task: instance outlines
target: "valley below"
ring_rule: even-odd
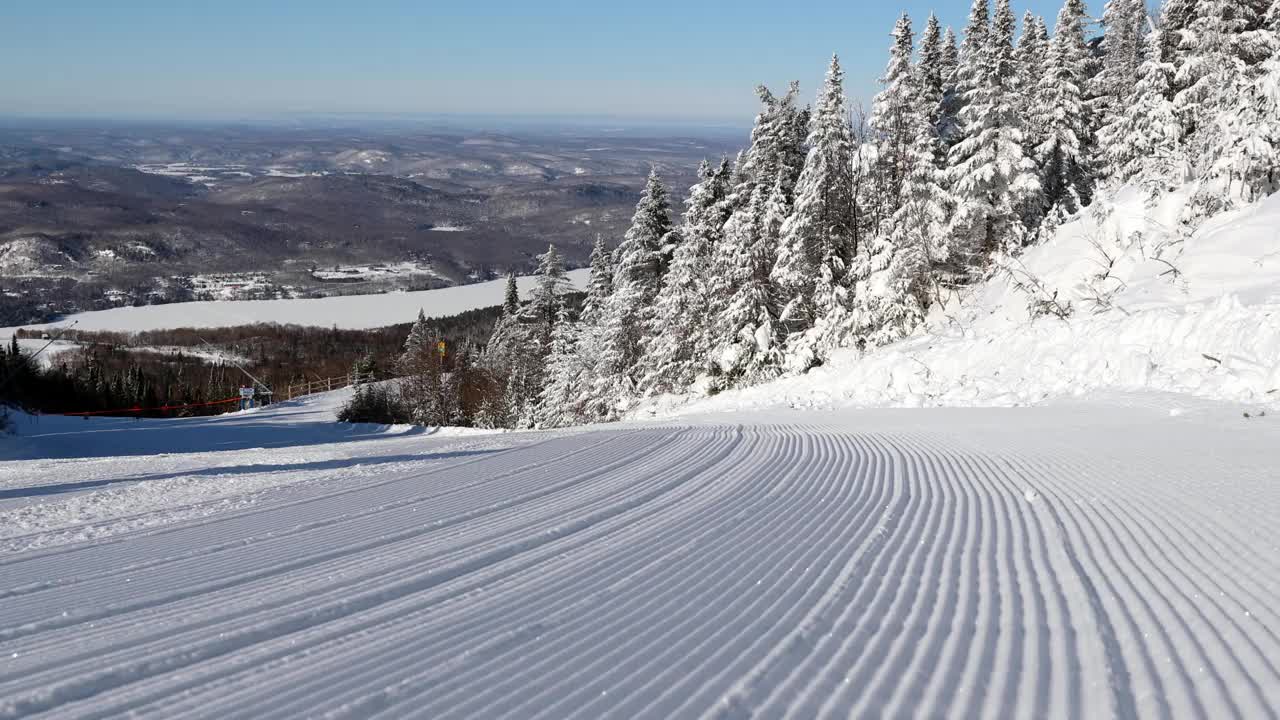
[[[0,129],[0,325],[29,324],[80,311],[188,301],[301,298],[423,290],[466,284],[534,270],[537,255],[554,242],[570,267],[583,267],[597,234],[615,242],[626,229],[646,175],[653,166],[677,188],[690,185],[700,161],[735,153],[744,133],[714,128],[688,128],[686,136],[663,130],[551,125],[488,131],[419,123],[364,124],[356,131],[337,121],[313,121],[283,126],[105,126],[11,121]]]

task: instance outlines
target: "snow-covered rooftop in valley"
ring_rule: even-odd
[[[819,717],[1267,717],[1280,703],[1280,563],[1276,556],[1280,417],[1245,419],[1234,406],[1155,395],[1029,408],[747,413],[546,433],[467,434],[333,423],[338,394],[213,418],[168,420],[17,418],[20,436],[0,439],[0,455],[40,458],[0,463],[0,716],[304,717],[339,712],[344,717]]]
[[[126,307],[74,314],[55,323],[22,326],[32,330],[66,326],[75,321],[77,330],[103,330],[132,332],[187,327],[227,327],[259,323],[273,323],[325,327],[336,326],[341,329],[365,329],[412,322],[421,310],[429,317],[444,317],[479,308],[502,304],[505,279],[433,290],[306,299],[225,301],[205,301],[135,307]],[[584,287],[590,274],[588,270],[572,270],[566,274],[575,287]],[[520,277],[517,282],[522,297],[527,297],[537,283],[537,277]],[[0,338],[10,337],[16,328],[0,328]]]

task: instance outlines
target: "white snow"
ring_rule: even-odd
[[[274,323],[352,329],[374,328],[414,321],[420,309],[429,317],[440,317],[501,304],[506,280],[487,282],[426,291],[332,297],[313,299],[206,301],[120,308],[74,314],[55,323],[23,326],[32,330],[64,326],[76,320],[76,330],[108,330],[132,332],[187,327],[227,327],[257,323]],[[567,273],[571,283],[578,288],[585,287],[590,270],[575,270]],[[537,277],[517,278],[521,295],[526,298],[536,284]],[[15,328],[0,328],[0,339],[9,338]]]
[[[1246,419],[1234,408],[1184,397],[1148,395],[1029,408],[740,413],[732,418],[694,417],[675,423],[624,424],[569,432],[464,436],[332,423],[339,394],[205,420],[19,420],[22,437],[0,440],[0,471],[0,717],[546,717],[1269,717],[1280,704],[1280,531],[1275,524],[1278,417]]]

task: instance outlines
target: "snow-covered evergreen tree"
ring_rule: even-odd
[[[933,270],[947,250],[946,233],[949,199],[944,189],[945,173],[934,162],[937,140],[936,129],[928,113],[929,103],[908,101],[905,106],[896,129],[904,138],[901,159],[904,176],[892,205],[893,210],[865,252],[854,259],[851,271],[853,282],[852,308],[845,321],[844,335],[863,346],[875,345],[899,339],[920,323],[929,300]],[[909,98],[924,93],[923,82],[907,82],[905,92]],[[890,56],[898,56],[903,43],[897,40]],[[895,39],[908,29],[900,22],[895,32]]]
[[[518,289],[514,273],[509,273],[505,289],[502,311],[488,342],[482,358],[482,365],[505,377],[509,372],[513,347],[521,341],[519,320],[520,308]]]
[[[1094,146],[1090,110],[1085,100],[1090,54],[1085,35],[1086,11],[1082,0],[1067,0],[1058,16],[1055,33],[1050,45],[1045,75],[1041,82],[1036,101],[1040,109],[1033,122],[1044,138],[1034,151],[1041,175],[1043,207],[1051,229],[1092,200],[1093,182],[1090,154]]]
[[[947,87],[946,69],[944,65],[944,53],[942,27],[936,15],[931,13],[921,36],[918,60],[914,69],[920,110],[924,113],[934,131],[935,136],[941,138],[943,134],[943,117]],[[940,165],[943,160],[943,147],[939,144],[936,160]]]
[[[1208,135],[1208,156],[1202,180],[1192,203],[1193,217],[1204,217],[1269,195],[1280,189],[1280,29],[1275,26],[1280,20],[1280,3],[1274,3],[1268,17],[1271,25],[1260,23],[1240,34],[1240,40],[1249,46],[1243,50],[1249,57],[1267,56],[1265,61],[1233,76],[1224,98],[1224,105]]]
[[[1187,25],[1180,33],[1180,62],[1177,66],[1175,105],[1181,121],[1191,157],[1197,171],[1202,171],[1215,160],[1210,153],[1218,129],[1216,120],[1231,104],[1229,97],[1234,88],[1234,79],[1246,72],[1247,64],[1240,51],[1239,40],[1248,29],[1251,19],[1245,11],[1250,8],[1246,0],[1198,0],[1192,7]]]
[[[506,283],[504,289],[503,316],[511,317],[515,317],[518,313],[520,306],[519,293],[515,272],[509,272],[506,279]]]
[[[741,328],[725,318],[738,294],[756,292],[758,297],[772,298],[775,291],[770,280],[765,279],[757,289],[740,285],[741,278],[754,277],[753,252],[764,253],[771,268],[780,242],[782,224],[793,201],[797,181],[806,160],[806,142],[812,118],[810,111],[794,106],[799,86],[793,82],[785,96],[777,97],[762,87],[757,90],[762,106],[751,135],[751,144],[741,156],[732,174],[731,189],[725,204],[729,214],[721,233],[722,241],[714,248],[708,287],[708,315],[716,320],[709,326],[705,345],[710,349],[709,368],[720,373],[724,370],[719,360],[726,348],[738,342]],[[761,224],[759,201],[773,197],[776,190],[778,200],[770,206],[779,212],[772,223]],[[747,382],[739,377],[735,365],[721,382]]]
[[[1235,40],[1236,53],[1241,57],[1250,69],[1250,79],[1256,79],[1262,72],[1261,65],[1273,59],[1276,49],[1276,35],[1275,22],[1272,18],[1274,13],[1274,0],[1242,0],[1244,6],[1239,9],[1243,30]]]
[[[951,151],[949,159],[949,183],[957,209],[951,225],[949,255],[955,261],[974,266],[981,265],[986,256],[997,251],[1011,251],[1022,246],[1028,235],[1027,218],[1042,201],[1036,165],[1024,152],[1025,135],[1012,87],[1017,76],[1013,40],[1016,22],[1008,0],[999,0],[994,21],[989,31],[982,34],[989,40],[983,54],[972,49],[965,61],[976,66],[971,81],[977,84],[969,91],[961,117],[963,138]]]
[[[731,225],[724,242],[728,250],[726,256],[734,261],[724,268],[731,291],[723,311],[717,316],[718,342],[711,348],[719,371],[718,388],[759,383],[776,376],[783,365],[782,343],[775,290],[770,276],[782,227],[790,211],[782,178],[778,177],[766,200],[762,190],[757,187],[743,216],[747,220]]]
[[[989,0],[973,0],[969,16],[964,31],[964,38],[960,46],[954,84],[955,88],[954,110],[957,121],[957,132],[954,136],[955,143],[963,139],[962,116],[973,94],[983,82],[987,71],[988,39],[991,28],[990,7]]]
[[[912,65],[912,57],[914,51],[912,21],[904,12],[896,23],[891,35],[893,39],[888,66],[880,81],[884,88],[873,101],[869,124],[877,149],[874,175],[877,180],[879,201],[878,216],[887,218],[896,213],[911,160],[909,153],[916,138],[914,119],[924,107],[923,92]]]
[[[411,328],[403,347],[399,362],[403,364],[411,361],[425,350],[433,348],[433,339],[431,329],[424,312],[421,307],[418,316]]]
[[[792,81],[783,97],[776,96],[762,85],[756,89],[762,106],[752,130],[750,144],[735,166],[732,192],[738,197],[733,209],[745,208],[756,187],[771,188],[776,178],[782,176],[783,186],[789,191],[794,185],[805,160],[804,140],[808,130],[809,113],[794,106],[799,90],[799,84]]]
[[[796,186],[793,210],[783,227],[778,259],[770,275],[785,302],[780,319],[803,347],[796,347],[801,366],[816,357],[820,346],[829,346],[832,341],[826,337],[810,337],[801,341],[800,337],[808,334],[824,309],[842,306],[847,295],[843,284],[847,265],[857,251],[855,208],[851,178],[853,158],[853,147],[843,86],[844,73],[834,55],[811,117],[808,145],[810,149]]]
[[[507,280],[502,311],[481,357],[480,364],[502,387],[502,401],[490,408],[491,420],[495,427],[515,427],[525,409],[536,396],[537,389],[531,385],[538,379],[529,375],[529,363],[540,360],[539,352],[530,348],[539,343],[539,335],[523,322],[515,274],[510,272]]]
[[[535,424],[539,427],[563,427],[581,423],[586,419],[584,383],[588,376],[589,362],[579,351],[578,344],[581,335],[580,328],[570,320],[567,308],[560,305],[552,334],[551,350],[546,363],[545,384],[540,393],[535,415]]]
[[[1138,71],[1143,59],[1143,39],[1147,26],[1145,0],[1107,0],[1102,17],[1104,33],[1101,44],[1103,54],[1100,71],[1091,81],[1092,112],[1100,128],[1107,128],[1119,122],[1133,99],[1138,79]],[[1113,131],[1100,129],[1100,136],[1112,140],[1116,137]],[[1103,156],[1111,154],[1110,148],[1101,148]]]
[[[605,305],[600,324],[598,345],[591,392],[591,408],[602,417],[614,417],[621,405],[635,396],[637,366],[641,353],[644,330],[650,318],[654,301],[661,287],[662,251],[672,230],[668,193],[654,169],[650,174],[628,230],[616,253],[618,260],[615,269],[613,291]]]
[[[958,118],[960,103],[958,84],[959,66],[959,49],[956,36],[952,28],[948,27],[944,33],[941,49],[941,74],[944,84],[942,109],[937,125],[937,133],[942,140],[943,146],[939,162],[939,167],[946,167],[946,152],[959,134],[959,122]]]
[[[1027,154],[1034,157],[1036,148],[1045,140],[1044,132],[1039,126],[1037,119],[1041,114],[1039,103],[1040,87],[1046,76],[1050,41],[1048,31],[1043,19],[1028,11],[1023,17],[1023,30],[1015,52],[1017,75],[1013,90],[1016,94],[1019,113],[1025,120],[1024,132],[1026,136],[1024,147]]]
[[[397,369],[401,375],[399,388],[400,396],[415,423],[425,425],[442,425],[448,421],[448,409],[443,382],[441,360],[437,348],[438,336],[428,323],[422,310],[406,338],[403,351],[397,363]]]
[[[497,364],[499,375],[506,378],[506,416],[518,427],[532,427],[536,422],[539,401],[546,378],[548,357],[551,353],[555,324],[563,306],[562,294],[568,287],[561,256],[553,244],[539,258],[538,282],[533,292],[531,302],[520,312],[510,314],[510,297],[504,305],[504,313],[491,344],[501,355]]]
[[[1105,126],[1099,143],[1103,153],[1101,161],[1108,168],[1107,175],[1116,185],[1136,178],[1154,194],[1163,189],[1172,189],[1185,180],[1185,160],[1181,146],[1181,129],[1171,97],[1171,86],[1175,71],[1174,66],[1159,50],[1165,46],[1162,27],[1146,36],[1144,60],[1138,69],[1138,79],[1132,97],[1117,121]]]
[[[562,303],[562,296],[570,287],[563,264],[563,258],[554,244],[550,244],[546,253],[539,255],[538,282],[533,291],[531,301],[526,309],[526,315],[529,322],[550,328],[554,323]]]
[[[711,313],[710,293],[713,257],[725,224],[731,170],[726,160],[715,168],[704,161],[699,171],[700,182],[691,187],[680,232],[683,241],[676,250],[655,302],[652,315],[648,321],[638,375],[642,393],[666,393],[682,390],[690,386],[708,363],[714,318]]]
[[[603,238],[597,234],[590,259],[590,278],[579,321],[590,326],[596,323],[600,317],[607,299],[612,292],[613,278],[613,270],[610,253],[606,249]]]

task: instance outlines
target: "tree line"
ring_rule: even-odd
[[[843,91],[844,72],[834,56],[812,107],[800,107],[796,82],[780,95],[758,87],[760,106],[747,148],[734,159],[703,164],[680,217],[674,218],[666,186],[651,173],[628,230],[612,252],[599,239],[592,255],[590,285],[579,313],[558,302],[564,271],[554,246],[541,259],[541,285],[528,307],[507,303],[479,363],[497,384],[487,419],[507,427],[550,427],[615,420],[641,399],[667,393],[714,393],[821,366],[838,347],[872,348],[904,338],[920,326],[927,311],[963,288],[983,280],[1099,198],[1126,183],[1144,188],[1152,205],[1165,193],[1191,183],[1192,194],[1180,224],[1187,234],[1207,217],[1274,193],[1280,183],[1280,0],[1167,0],[1154,18],[1142,0],[1110,0],[1095,23],[1082,0],[1066,0],[1050,33],[1046,21],[1028,12],[1019,25],[1009,0],[974,0],[962,40],[931,15],[918,39],[906,13],[894,26],[882,88],[867,114],[850,108]]]
[[[0,403],[39,413],[99,412],[124,409],[127,416],[171,416],[221,413],[236,405],[206,406],[201,404],[236,397],[240,387],[253,383],[240,367],[274,391],[276,400],[284,399],[289,384],[346,375],[357,365],[364,377],[388,378],[400,374],[397,365],[409,323],[362,331],[272,324],[258,324],[235,327],[124,332],[65,330],[59,340],[77,344],[73,349],[51,348],[56,353],[37,362],[18,348],[18,339],[42,340],[44,331],[18,330],[9,346],[0,348]],[[478,351],[500,312],[495,306],[431,320],[431,331],[446,341],[451,353],[446,368],[452,370],[452,359],[461,348]],[[177,409],[148,411],[165,406]]]

